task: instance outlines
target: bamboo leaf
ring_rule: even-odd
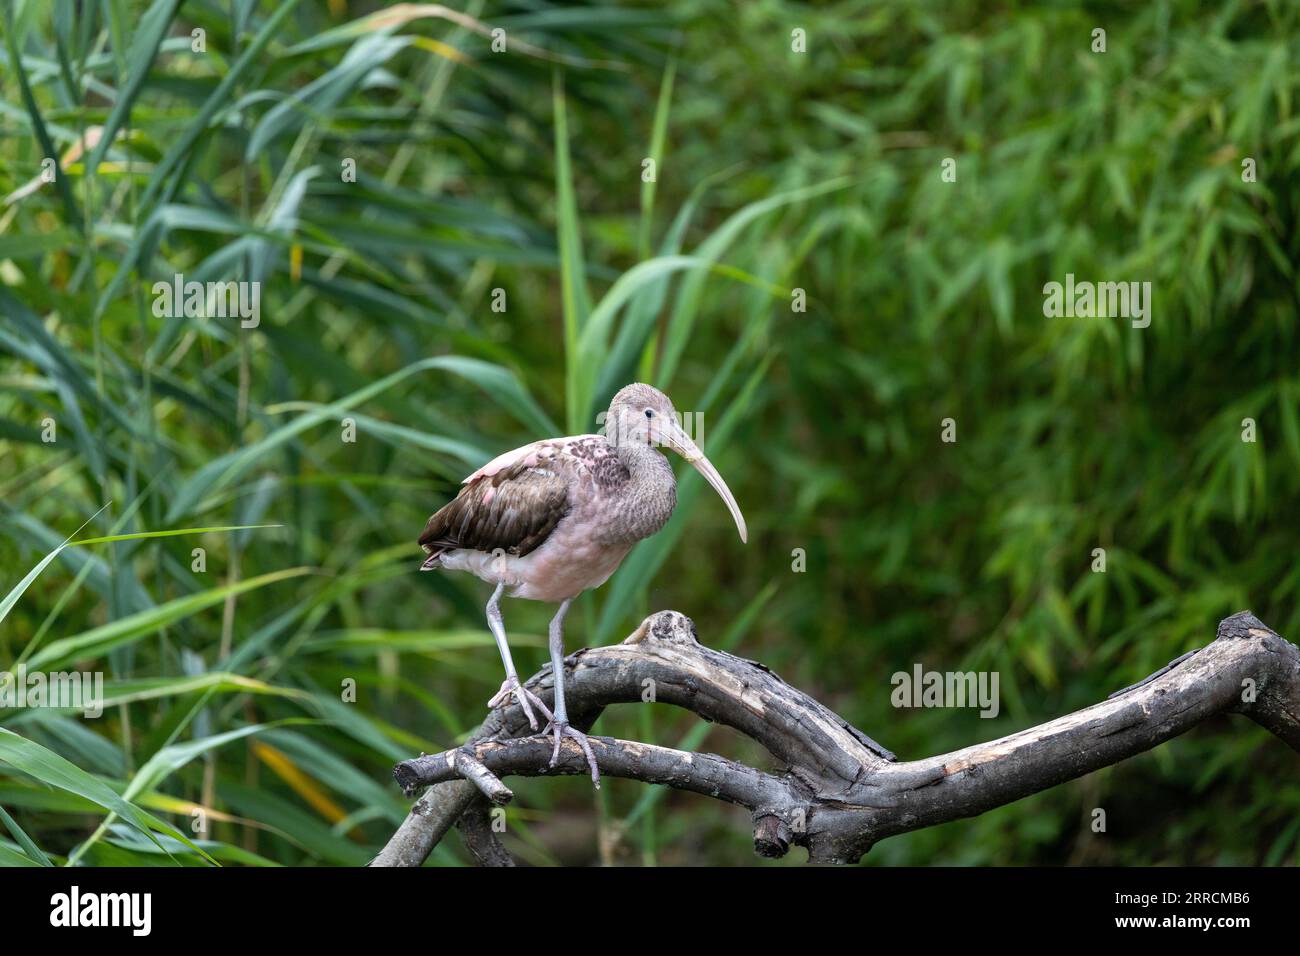
[[[103,783],[51,751],[5,728],[0,728],[0,761],[51,786],[80,796],[120,817],[161,847],[155,832],[169,835],[192,847],[188,840],[173,827],[134,806]]]
[[[29,670],[55,670],[73,663],[101,656],[114,648],[138,639],[214,605],[224,602],[229,597],[239,595],[272,584],[298,577],[310,572],[309,568],[291,568],[262,575],[176,599],[92,629],[81,634],[53,641],[35,654],[27,663]]]

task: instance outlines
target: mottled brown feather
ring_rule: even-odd
[[[570,509],[569,482],[555,470],[524,459],[493,474],[480,477],[464,487],[456,497],[430,518],[418,542],[428,554],[435,555],[455,548],[492,552],[499,548],[509,555],[525,556],[542,544]]]

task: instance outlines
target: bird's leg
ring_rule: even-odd
[[[500,690],[487,702],[490,709],[506,703],[513,694],[518,701],[527,719],[532,730],[536,731],[539,725],[531,706],[536,705],[548,719],[552,719],[552,715],[540,699],[520,683],[507,642],[503,620],[498,604],[505,585],[502,581],[495,590],[486,607],[487,619],[499,649],[506,672],[506,679],[502,684]]]
[[[564,670],[563,621],[572,600],[568,599],[561,604],[549,627],[549,646],[553,672],[555,711],[550,723],[543,733],[552,732],[554,736],[554,751],[549,765],[554,766],[558,760],[561,743],[566,736],[576,740],[587,759],[595,787],[599,790],[600,780],[597,763],[586,735],[572,727],[568,722],[564,688]]]

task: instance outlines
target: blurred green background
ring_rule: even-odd
[[[487,586],[458,574],[420,574],[416,536],[465,473],[500,452],[543,435],[588,431],[617,386],[642,378],[705,419],[704,446],[740,499],[752,532],[742,547],[723,507],[692,474],[673,522],[569,615],[568,647],[619,640],[649,611],[672,607],[693,617],[703,642],[761,660],[908,760],[993,738],[1087,705],[1212,637],[1218,619],[1247,607],[1288,638],[1300,622],[1300,349],[1297,327],[1300,6],[1287,2],[700,2],[572,7],[544,2],[472,3],[453,18],[426,7],[352,2],[23,0],[5,5],[0,122],[0,193],[0,231],[0,595],[0,668],[105,671],[110,704],[98,721],[55,710],[0,711],[0,863],[161,864],[364,864],[407,810],[389,774],[397,759],[450,746],[478,723],[502,673],[481,613]],[[1295,864],[1300,856],[1300,782],[1293,753],[1248,720],[1216,719],[1156,751],[980,817],[884,841],[866,864]],[[613,780],[596,795],[582,778],[516,781],[505,842],[524,863],[755,864],[746,813],[705,799]],[[666,706],[608,710],[596,732],[718,752],[767,767],[756,745]],[[893,709],[889,676],[919,663],[929,670],[997,670],[1002,711]],[[1153,322],[1043,317],[1043,285],[1071,272],[1080,280],[1152,282]],[[152,286],[184,278],[261,282],[261,321],[155,316]],[[542,666],[548,605],[504,602],[521,672]],[[62,549],[23,591],[19,582],[65,539],[150,534]],[[468,862],[452,835],[430,863]],[[37,180],[45,156],[62,157],[55,182]],[[274,525],[156,537],[161,530]],[[956,420],[957,442],[940,442],[942,419]]]

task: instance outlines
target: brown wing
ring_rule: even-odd
[[[525,456],[490,474],[481,474],[462,489],[458,496],[432,516],[418,542],[431,555],[458,548],[492,552],[499,548],[511,555],[526,555],[542,544],[570,509],[569,484],[563,469],[554,467],[548,462]]]

